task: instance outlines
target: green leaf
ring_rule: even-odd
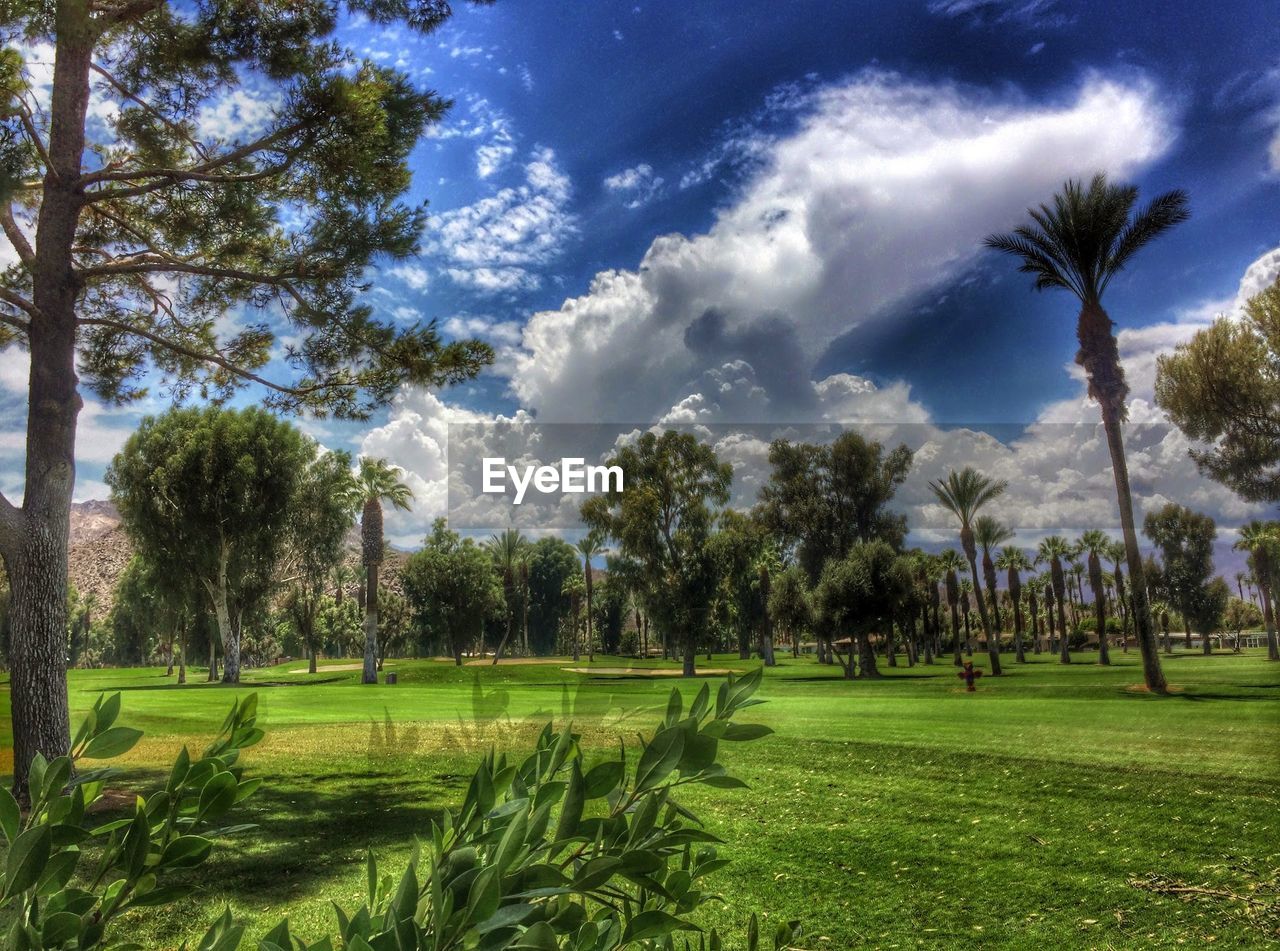
[[[74,939],[79,935],[81,920],[79,916],[66,912],[60,912],[48,916],[44,921],[41,931],[41,939],[44,946],[50,948],[56,948]]]
[[[762,724],[747,724],[729,723],[725,728],[721,739],[728,741],[748,741],[757,739],[770,735],[775,731]]]
[[[683,706],[683,699],[679,688],[672,688],[666,712],[665,723],[669,726],[677,722],[680,718]]]
[[[536,907],[531,903],[519,903],[501,907],[477,925],[476,930],[477,934],[486,934],[492,931],[517,925],[524,921],[533,911]]]
[[[510,946],[515,951],[554,951],[558,951],[559,946],[555,932],[547,922],[540,921],[533,925],[520,937],[518,941]]]
[[[202,863],[209,855],[213,844],[209,839],[196,835],[183,835],[172,840],[165,848],[160,860],[160,866],[167,868],[190,868]]]
[[[113,726],[121,710],[121,695],[119,691],[104,698],[100,698],[100,705],[96,710],[96,721],[92,730],[95,734],[99,734]]]
[[[572,764],[570,778],[553,841],[562,842],[577,835],[583,811],[585,795],[584,780],[579,760],[575,759]]]
[[[11,844],[17,836],[21,819],[20,809],[16,800],[7,787],[0,786],[0,832],[3,832],[6,842]]]
[[[632,942],[661,937],[678,930],[698,931],[697,926],[657,909],[639,913],[627,923],[623,938],[623,943]]]
[[[656,786],[671,773],[679,761],[684,749],[685,731],[679,728],[668,728],[657,733],[642,755],[636,771],[636,792],[644,792]]]
[[[625,771],[625,764],[620,761],[607,761],[597,765],[586,773],[584,787],[584,799],[591,800],[606,796],[620,785],[623,780]]]
[[[238,785],[235,776],[227,770],[216,774],[206,782],[200,793],[198,812],[199,818],[216,818],[230,809],[235,804]]]
[[[488,919],[497,909],[501,896],[497,869],[488,866],[474,880],[469,891],[467,906],[468,915],[471,921],[478,922]]]
[[[702,784],[713,788],[724,789],[744,789],[749,788],[745,782],[735,777],[727,775],[713,775],[699,780]]]
[[[6,863],[5,887],[3,893],[4,897],[10,897],[26,890],[36,883],[40,873],[48,861],[50,852],[52,837],[50,827],[43,825],[39,825],[19,835],[10,847]]]
[[[142,731],[126,727],[113,727],[96,735],[88,744],[82,756],[91,759],[107,759],[117,757],[130,750],[138,742],[142,735]]]

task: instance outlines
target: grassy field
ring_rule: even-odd
[[[737,930],[751,911],[805,922],[807,948],[920,947],[1107,948],[1265,945],[1280,922],[1250,920],[1244,903],[1221,898],[1181,899],[1132,886],[1152,873],[1240,895],[1280,872],[1280,669],[1256,651],[1238,655],[1175,654],[1165,664],[1176,695],[1160,699],[1140,692],[1136,654],[1115,653],[1116,667],[1098,668],[1087,654],[1067,668],[1044,655],[964,692],[949,661],[930,668],[889,668],[879,682],[846,682],[810,659],[785,659],[767,676],[754,717],[777,732],[759,743],[729,745],[726,765],[752,785],[749,791],[705,791],[690,797],[735,864],[717,875],[726,903],[711,922]],[[238,818],[260,824],[258,831],[223,843],[203,872],[201,898],[138,919],[130,937],[156,947],[176,946],[228,903],[261,932],[286,911],[303,934],[318,937],[334,927],[329,900],[353,905],[361,894],[366,850],[391,863],[401,859],[435,810],[459,802],[474,762],[489,745],[524,749],[547,719],[572,718],[595,746],[651,726],[673,679],[601,673],[628,662],[602,658],[590,674],[569,673],[561,663],[458,669],[440,662],[388,662],[401,679],[397,686],[361,687],[357,670],[329,668],[308,676],[299,662],[248,672],[240,690],[258,690],[267,739],[249,755],[250,772],[268,780]],[[73,711],[85,711],[101,691],[124,691],[124,721],[148,734],[123,763],[142,790],[184,742],[199,745],[221,721],[235,689],[195,682],[180,689],[158,669],[74,671],[69,685]],[[745,670],[750,663],[720,655],[707,666]],[[0,744],[11,750],[8,720],[0,719]]]

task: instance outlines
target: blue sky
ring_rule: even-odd
[[[1033,532],[1088,520],[1089,505],[1068,503],[1071,460],[1089,450],[1062,438],[1005,445],[997,459],[941,434],[961,425],[1003,434],[996,424],[1096,422],[1073,368],[1075,308],[1064,294],[1035,294],[1011,261],[980,251],[984,234],[1016,225],[1027,203],[1047,199],[1061,179],[1104,169],[1152,194],[1176,186],[1190,191],[1193,219],[1149,248],[1109,292],[1133,386],[1135,425],[1160,425],[1149,396],[1154,358],[1276,275],[1280,234],[1280,22],[1271,3],[1135,3],[1010,0],[595,2],[503,0],[488,8],[461,4],[449,26],[427,39],[351,21],[343,37],[364,56],[400,67],[456,103],[450,115],[413,153],[415,199],[430,200],[431,221],[417,259],[372,274],[374,306],[400,320],[435,317],[451,336],[483,335],[498,347],[498,365],[473,384],[438,394],[408,392],[368,425],[305,424],[324,444],[389,457],[412,474],[421,504],[391,528],[407,544],[441,508],[445,433],[450,422],[800,423],[844,420],[918,426],[922,483],[943,465],[975,460],[1030,481],[1015,522]],[[1256,512],[1195,475],[1180,444],[1168,440],[1133,464],[1145,506],[1171,498],[1204,508],[1228,525]],[[163,408],[158,401],[120,413],[90,403],[82,428],[78,498],[102,497],[102,468],[142,412]],[[247,135],[268,112],[271,91],[247,86],[208,117],[223,136]],[[12,352],[0,358],[0,408],[21,417],[23,369]],[[17,429],[4,433],[0,485],[11,493],[21,480]],[[919,527],[939,521],[924,495],[909,496]],[[1105,470],[1090,503],[1108,512]]]

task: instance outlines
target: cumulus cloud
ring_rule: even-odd
[[[1174,137],[1170,121],[1149,84],[1089,77],[1070,102],[1049,106],[1006,101],[948,84],[924,84],[877,71],[807,93],[807,111],[796,132],[771,144],[758,169],[706,233],[655,238],[637,269],[601,272],[584,294],[530,318],[513,391],[520,401],[546,418],[659,416],[688,393],[704,370],[733,358],[747,361],[762,375],[764,362],[787,363],[787,380],[762,381],[766,417],[808,412],[815,403],[808,376],[822,350],[857,322],[873,321],[916,293],[952,280],[980,253],[982,236],[1020,219],[1025,207],[1082,169],[1103,168],[1122,176],[1161,154]]]
[[[431,217],[422,253],[439,265],[454,283],[485,293],[532,289],[541,285],[540,269],[557,258],[577,226],[568,207],[571,191],[570,179],[559,169],[553,149],[537,148],[523,168],[523,184],[503,188],[474,203]]]
[[[916,466],[899,499],[918,540],[951,539],[955,528],[928,491],[928,481],[967,464],[1011,483],[998,513],[1029,542],[1050,531],[1116,526],[1114,483],[1096,405],[1088,401],[1079,372],[1064,353],[1064,371],[1079,380],[1075,397],[1047,406],[1030,427],[998,437],[978,430],[936,426],[904,382],[881,384],[846,372],[815,379],[813,369],[830,342],[858,325],[872,325],[902,302],[964,274],[981,247],[981,236],[1020,221],[1025,208],[1072,175],[1100,167],[1123,177],[1161,156],[1176,136],[1172,121],[1149,84],[1088,76],[1071,100],[1047,106],[944,84],[926,85],[875,71],[804,94],[803,117],[792,134],[768,140],[754,171],[705,234],[658,236],[636,269],[601,271],[582,294],[531,317],[509,352],[511,390],[522,409],[518,415],[482,418],[423,395],[408,396],[385,429],[369,437],[393,454],[420,430],[438,440],[451,419],[503,428],[504,438],[529,437],[536,416],[540,442],[526,457],[556,458],[547,423],[612,424],[614,437],[654,425],[692,428],[736,466],[734,504],[750,504],[768,472],[766,447],[773,438],[820,440],[850,425],[889,445],[904,441],[916,451]],[[1122,332],[1120,346],[1132,389],[1129,464],[1140,511],[1171,498],[1204,509],[1230,524],[1253,510],[1196,472],[1185,438],[1166,423],[1153,401],[1155,357],[1265,285],[1280,267],[1280,250],[1258,259],[1245,275],[1235,298],[1197,303],[1170,321]],[[433,497],[443,507],[447,478],[439,474]],[[589,442],[591,454],[609,443],[603,434]],[[553,507],[539,518],[567,518]],[[434,457],[431,472],[444,473],[444,463]]]
[[[630,209],[636,209],[646,204],[658,195],[664,183],[663,178],[655,174],[653,169],[648,163],[641,163],[623,170],[604,179],[603,184],[607,191],[620,195],[625,206]]]

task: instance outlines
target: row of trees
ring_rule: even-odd
[[[407,508],[411,494],[383,460],[364,459],[357,470],[346,452],[324,451],[290,424],[260,409],[230,410],[212,408],[180,409],[145,419],[110,465],[105,477],[137,555],[124,580],[123,607],[139,612],[144,594],[151,607],[144,613],[157,628],[177,633],[178,652],[184,659],[189,640],[212,615],[213,625],[204,638],[209,648],[209,678],[215,679],[221,653],[223,681],[238,683],[246,623],[262,626],[273,608],[287,616],[314,665],[321,612],[334,573],[345,559],[347,538],[360,515],[365,680],[377,681],[379,568],[383,558],[382,502]]]

